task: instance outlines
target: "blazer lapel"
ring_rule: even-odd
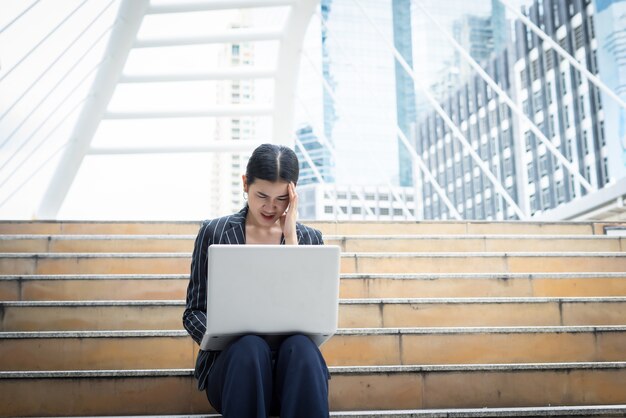
[[[228,222],[229,224],[226,228],[220,240],[220,244],[245,244],[245,221],[248,210],[248,207],[246,206],[239,212],[231,216]]]

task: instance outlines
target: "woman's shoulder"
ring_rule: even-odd
[[[234,221],[241,221],[245,218],[245,214],[242,213],[243,211],[236,213],[215,218],[211,219],[204,220],[201,225],[199,232],[200,233],[212,232],[218,229],[223,229],[225,225]]]

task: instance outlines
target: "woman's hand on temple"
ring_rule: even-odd
[[[298,243],[296,231],[297,209],[298,201],[298,196],[296,192],[294,183],[290,182],[288,186],[289,198],[289,205],[287,211],[280,217],[280,225],[287,245],[297,245]]]

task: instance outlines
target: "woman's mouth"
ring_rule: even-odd
[[[261,213],[261,214],[263,218],[263,219],[267,220],[271,220],[273,219],[275,215],[270,215],[263,213]]]

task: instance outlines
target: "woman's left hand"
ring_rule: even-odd
[[[297,209],[298,205],[298,196],[296,192],[295,185],[292,181],[288,184],[289,200],[289,205],[287,210],[280,218],[280,225],[287,245],[297,245],[298,243],[296,231]]]

